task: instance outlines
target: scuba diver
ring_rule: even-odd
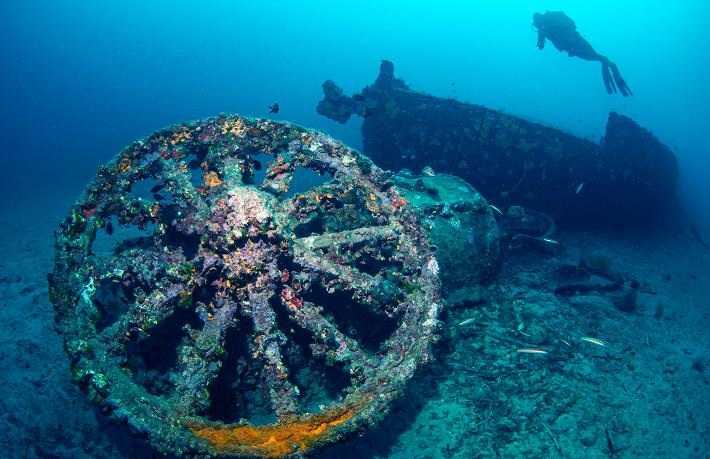
[[[279,104],[280,103],[276,102],[272,105],[267,107],[270,109],[269,114],[273,114],[278,113],[280,109]]]
[[[567,52],[569,57],[579,57],[585,60],[601,62],[603,80],[608,94],[616,93],[617,89],[625,97],[633,94],[622,77],[617,66],[606,57],[596,52],[592,47],[579,33],[573,20],[561,11],[547,11],[543,14],[533,13],[533,26],[537,28],[538,34],[537,48],[542,50],[548,38],[559,51]]]

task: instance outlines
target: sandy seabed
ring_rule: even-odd
[[[390,458],[553,457],[639,457],[710,458],[710,285],[710,251],[683,234],[604,234],[597,232],[562,232],[556,236],[564,248],[553,255],[518,251],[507,252],[500,275],[493,285],[476,289],[477,300],[450,307],[443,315],[444,331],[436,349],[437,362],[422,369],[386,420],[378,427],[345,444],[330,446],[318,455],[322,457]],[[47,297],[46,274],[53,268],[53,232],[74,198],[56,195],[50,200],[5,204],[0,215],[0,290],[4,293],[0,319],[0,458],[154,458],[149,447],[97,413],[71,381],[68,362],[53,326],[53,309]],[[608,258],[613,275],[638,285],[635,311],[621,311],[618,306],[623,290],[604,290],[605,276],[590,276],[584,282],[600,288],[560,294],[560,268],[576,265],[587,254]],[[543,347],[548,354],[517,353],[516,348]],[[605,347],[579,339],[586,336],[602,339]]]

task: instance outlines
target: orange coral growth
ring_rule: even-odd
[[[399,197],[394,199],[392,205],[394,209],[399,209],[403,207],[407,204],[408,201],[403,198]]]
[[[207,172],[204,176],[204,182],[206,187],[208,187],[212,188],[218,186],[222,184],[222,180],[221,180],[216,172],[212,171],[211,172]]]
[[[175,131],[170,139],[168,140],[171,145],[175,145],[178,143],[186,141],[192,139],[192,134],[189,129],[183,128],[179,131]]]
[[[117,168],[118,172],[123,173],[124,173],[130,170],[132,166],[131,165],[131,161],[128,157],[123,157],[119,162]]]
[[[267,171],[266,176],[270,178],[278,177],[279,178],[290,169],[291,165],[287,163],[283,157],[277,156],[274,162],[271,166],[269,171]]]
[[[224,124],[220,126],[222,130],[222,135],[230,134],[241,137],[246,130],[245,123],[241,118],[234,120],[225,120]]]
[[[296,452],[303,452],[309,449],[318,441],[326,437],[331,429],[346,422],[355,416],[366,404],[365,402],[348,407],[341,407],[333,409],[324,413],[305,416],[294,422],[288,422],[281,424],[259,426],[241,425],[236,426],[222,425],[198,425],[190,426],[191,431],[197,436],[210,441],[214,450],[221,454],[238,454],[251,455],[268,458],[278,458],[287,456]]]

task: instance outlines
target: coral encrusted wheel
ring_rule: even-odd
[[[226,115],[171,127],[129,145],[110,163],[102,167],[57,230],[55,270],[50,277],[50,296],[55,306],[57,329],[63,337],[76,382],[102,410],[145,436],[159,452],[189,456],[247,456],[280,457],[315,449],[376,424],[419,366],[429,360],[440,308],[438,266],[412,207],[403,199],[384,173],[365,157],[323,134],[286,123]]]

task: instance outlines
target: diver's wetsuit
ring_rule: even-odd
[[[627,84],[621,76],[617,66],[606,57],[596,52],[592,47],[579,33],[573,20],[561,11],[547,11],[543,14],[537,13],[533,14],[533,26],[537,28],[538,34],[537,48],[543,50],[546,39],[550,40],[559,51],[567,52],[569,57],[579,57],[586,60],[601,62],[603,79],[606,89],[609,94],[619,91],[625,97],[632,94]]]

